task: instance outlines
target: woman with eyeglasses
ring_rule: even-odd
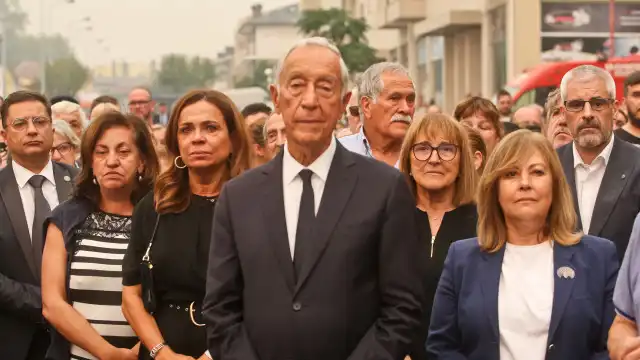
[[[421,330],[415,337],[410,356],[412,360],[427,360],[425,345],[433,301],[437,285],[450,244],[456,241],[476,236],[477,214],[474,199],[477,182],[477,173],[468,136],[463,126],[448,115],[432,113],[413,121],[406,134],[399,160],[400,168],[413,192],[416,202],[416,214],[424,246],[423,279],[425,294],[424,315]]]
[[[53,120],[54,136],[53,146],[51,150],[51,158],[55,161],[64,163],[77,168],[80,168],[81,163],[78,159],[80,146],[80,140],[66,121],[62,120]]]

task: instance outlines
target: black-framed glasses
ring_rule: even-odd
[[[26,131],[29,126],[29,120],[37,130],[41,130],[45,129],[51,125],[51,120],[46,117],[33,117],[31,118],[19,118],[15,119],[12,123],[8,124],[9,126],[18,132],[22,132]]]
[[[55,147],[54,146],[51,150],[51,154],[53,155],[56,151],[60,153],[60,155],[66,155],[70,153],[75,148],[74,145],[68,142],[64,142]]]
[[[597,111],[601,111],[609,107],[614,101],[614,99],[598,97],[593,97],[588,100],[578,99],[568,100],[564,102],[564,106],[567,111],[572,112],[579,112],[583,110],[586,103],[589,103],[592,110]]]
[[[447,143],[441,143],[439,146],[435,147],[426,142],[422,142],[413,145],[411,149],[416,160],[422,161],[426,161],[430,159],[434,151],[436,152],[440,160],[445,161],[450,161],[454,159],[457,154],[458,150],[458,146],[453,144]]]

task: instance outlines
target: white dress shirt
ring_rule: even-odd
[[[594,160],[590,165],[585,164],[580,156],[574,142],[573,147],[573,151],[575,175],[575,181],[579,212],[582,224],[582,229],[585,234],[589,233],[593,212],[598,194],[612,150],[614,141],[613,134],[610,141],[598,156]]]
[[[304,169],[308,169],[312,171],[311,182],[314,193],[315,214],[317,214],[320,204],[330,168],[335,154],[337,145],[334,137],[332,137],[330,146],[312,163],[307,168],[294,159],[289,152],[287,144],[285,145],[283,157],[283,184],[284,206],[287,230],[291,256],[293,260],[294,255],[295,243],[301,198],[303,189],[303,182],[298,173]]]
[[[506,245],[499,283],[498,302],[498,317],[500,340],[500,360],[544,360],[547,352],[547,342],[553,305],[554,279],[553,244],[549,241],[533,246],[518,246],[507,243]]]
[[[43,194],[49,205],[52,211],[59,203],[55,182],[52,163],[50,160],[43,170],[39,174],[35,174],[20,165],[16,162],[12,160],[12,166],[19,189],[23,207],[29,231],[30,237],[32,237],[32,230],[35,213],[35,207],[34,188],[27,182],[35,175],[43,175],[46,179],[43,183],[42,188]]]

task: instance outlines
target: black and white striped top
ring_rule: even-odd
[[[111,214],[100,212],[96,212],[89,215],[83,224],[75,233],[76,249],[71,260],[70,281],[70,300],[73,307],[89,321],[94,328],[103,338],[116,347],[121,348],[132,348],[138,341],[134,332],[125,319],[121,309],[122,297],[122,262],[130,239],[131,227],[131,217]],[[77,346],[71,345],[71,359],[96,359],[91,354]]]

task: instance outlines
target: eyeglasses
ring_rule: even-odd
[[[150,100],[139,100],[137,101],[133,101],[129,102],[129,106],[141,106],[149,104],[152,101]]]
[[[428,161],[432,156],[434,149],[438,155],[439,159],[443,161],[450,161],[454,159],[456,155],[458,150],[458,146],[451,144],[447,143],[443,143],[436,147],[431,146],[429,143],[424,142],[413,145],[411,149],[416,160],[423,161]]]
[[[613,99],[598,97],[594,97],[588,100],[576,99],[572,100],[568,100],[564,102],[565,109],[570,112],[579,112],[583,110],[586,103],[589,103],[592,110],[597,111],[601,111],[607,108],[614,101]]]
[[[18,132],[22,132],[26,131],[29,126],[29,118],[16,118],[9,126]],[[37,130],[42,130],[48,128],[51,124],[51,120],[46,117],[31,117],[31,122]]]
[[[72,143],[67,142],[57,145],[59,146],[53,147],[51,151],[52,156],[57,150],[62,156],[69,154],[76,147],[71,144]]]
[[[351,116],[359,116],[359,107],[357,106],[350,106],[348,107],[348,111],[350,115]]]

